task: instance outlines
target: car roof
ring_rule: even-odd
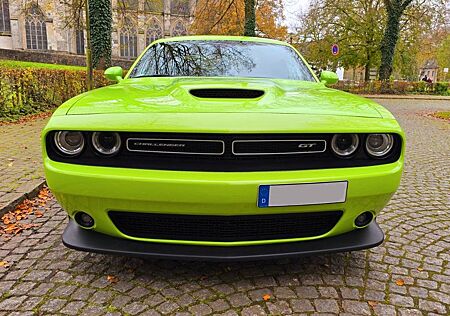
[[[169,42],[186,41],[242,41],[249,42],[264,43],[281,45],[286,46],[291,46],[287,43],[282,41],[266,38],[255,37],[237,36],[232,36],[210,35],[196,35],[194,36],[188,36],[172,37],[160,39],[154,42],[157,43]]]

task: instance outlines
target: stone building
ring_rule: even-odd
[[[75,28],[74,14],[64,2],[59,0],[0,0],[0,49],[23,50],[41,52],[56,52],[83,55],[85,51],[85,33],[82,26]],[[153,40],[164,37],[186,35],[193,15],[195,0],[112,0],[113,16],[112,51],[113,57],[118,57],[126,59],[134,59]],[[76,21],[83,22],[83,16]]]
[[[419,80],[422,80],[425,76],[433,82],[437,82],[438,75],[439,71],[439,66],[436,60],[432,59],[428,60],[427,59],[421,68],[420,66],[419,73]]]

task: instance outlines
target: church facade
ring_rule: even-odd
[[[84,55],[86,44],[84,26],[84,8],[74,9],[78,0],[72,0],[72,8],[60,0],[0,0],[0,48],[5,49],[66,53]],[[165,37],[187,35],[195,4],[195,0],[112,0],[113,17],[112,50],[113,57],[127,59],[133,59],[139,55],[149,43],[156,39]]]

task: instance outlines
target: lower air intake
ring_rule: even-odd
[[[126,212],[110,211],[109,215],[114,224],[123,234],[133,237],[152,239],[225,242],[269,240],[310,237],[323,235],[331,230],[342,216],[342,211],[332,211],[308,213],[275,214],[265,215],[217,216],[183,215]]]

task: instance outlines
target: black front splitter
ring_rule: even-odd
[[[337,236],[309,241],[271,244],[252,246],[199,246],[143,242],[113,237],[81,228],[71,219],[63,234],[63,245],[76,250],[108,254],[154,258],[181,260],[216,261],[235,261],[258,260],[322,254],[327,253],[344,252],[360,250],[375,247],[381,244],[384,239],[384,234],[376,222],[372,222],[368,227]]]

